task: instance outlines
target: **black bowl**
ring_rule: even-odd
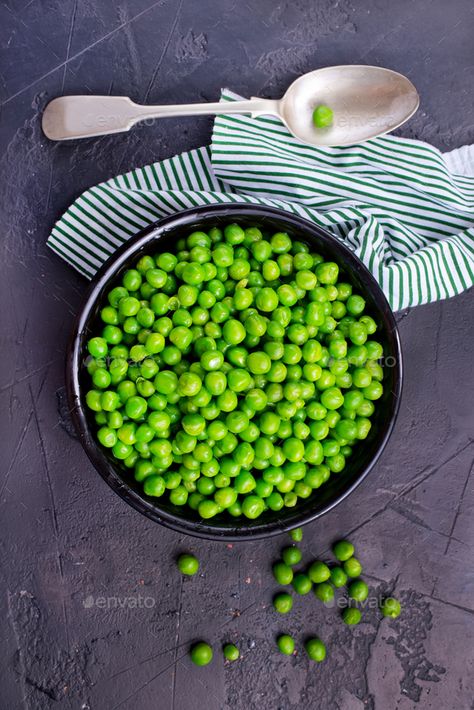
[[[312,521],[330,511],[359,485],[376,463],[391,433],[399,407],[402,383],[402,358],[399,336],[394,316],[380,287],[366,268],[345,244],[321,228],[301,218],[277,209],[245,204],[203,206],[166,218],[148,228],[122,246],[101,268],[90,285],[83,307],[75,322],[67,356],[67,392],[71,412],[80,440],[90,459],[104,480],[130,505],[151,519],[180,532],[211,539],[236,540],[268,537]],[[160,250],[173,250],[177,239],[189,232],[235,221],[244,226],[257,226],[268,231],[285,231],[310,245],[316,251],[338,263],[345,275],[345,280],[350,281],[367,301],[367,310],[380,325],[377,337],[383,344],[385,357],[384,394],[377,404],[368,438],[355,448],[342,473],[334,475],[307,499],[298,501],[297,506],[277,512],[268,511],[256,520],[234,519],[223,514],[207,521],[200,519],[197,513],[186,507],[181,508],[163,500],[146,496],[131,472],[117,462],[97,442],[95,436],[96,424],[85,404],[85,393],[90,386],[85,365],[87,340],[99,327],[98,313],[107,291],[120,280],[122,273],[143,254]]]

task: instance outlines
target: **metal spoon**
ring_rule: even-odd
[[[416,89],[406,77],[394,71],[378,67],[359,65],[346,65],[320,69],[307,73],[294,81],[280,101],[253,97],[249,100],[181,105],[145,106],[136,104],[127,97],[113,96],[64,96],[52,100],[44,111],[42,125],[45,135],[52,140],[69,140],[129,131],[136,123],[157,118],[209,114],[249,114],[253,117],[268,115],[278,116],[297,140],[316,146],[341,146],[365,141],[393,130],[410,118],[418,108],[419,98]],[[334,112],[333,124],[327,128],[315,128],[312,122],[312,114],[315,107],[322,104],[328,105]]]

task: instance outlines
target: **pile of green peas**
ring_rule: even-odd
[[[383,393],[382,345],[372,338],[378,326],[365,311],[365,300],[340,278],[338,265],[313,252],[305,242],[290,239],[287,233],[264,234],[258,227],[229,226],[194,232],[177,242],[176,252],[142,256],[109,293],[100,313],[101,326],[87,344],[90,356],[87,366],[92,385],[85,398],[96,419],[98,441],[140,481],[147,496],[168,498],[175,506],[188,506],[205,520],[222,513],[256,519],[266,510],[275,511],[294,506],[342,470],[355,445],[368,436],[375,404]]]

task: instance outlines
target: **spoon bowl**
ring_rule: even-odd
[[[360,143],[393,130],[402,124],[414,114],[419,104],[418,94],[412,83],[404,76],[392,70],[371,66],[355,65],[322,68],[305,74],[293,82],[279,103],[279,115],[291,133],[303,142],[319,146],[342,146],[355,143]],[[327,105],[332,109],[334,116],[332,125],[326,128],[315,128],[312,119],[314,108],[320,104]]]

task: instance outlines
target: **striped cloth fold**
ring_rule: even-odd
[[[474,145],[443,156],[437,149],[423,142],[386,136],[358,145],[335,148],[315,148],[297,142],[277,119],[269,117],[219,116],[215,121],[211,146],[197,149],[129,172],[90,189],[76,200],[55,225],[48,240],[49,247],[89,279],[122,242],[164,216],[197,206],[233,202],[271,205],[301,216],[327,229],[350,246],[378,280],[394,311],[451,297],[472,286],[474,275]],[[221,100],[232,101],[241,97],[224,90]]]

